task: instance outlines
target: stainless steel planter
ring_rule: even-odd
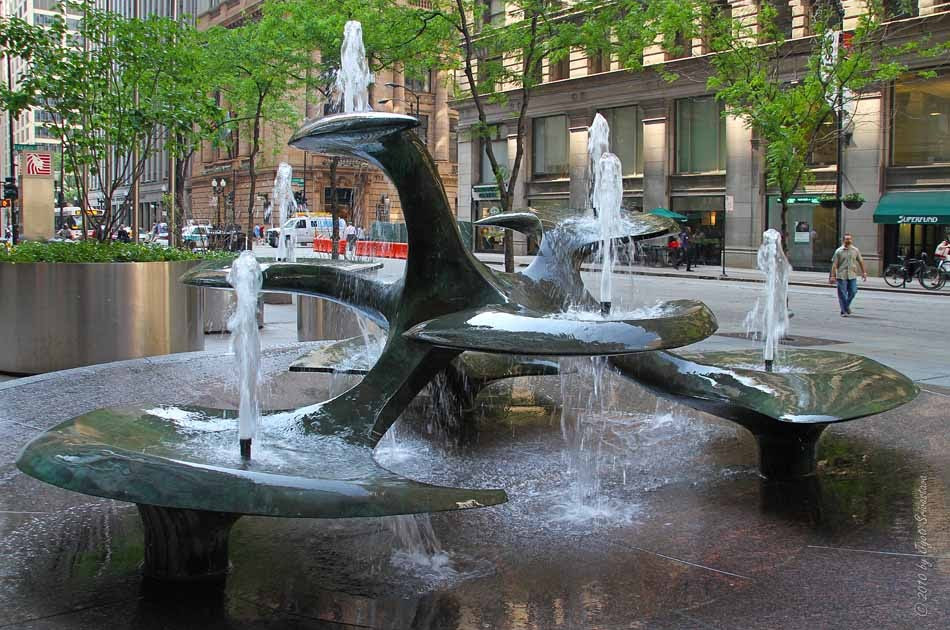
[[[298,341],[309,341],[343,339],[361,335],[359,323],[360,317],[354,309],[323,299],[301,295],[297,295],[297,335]],[[370,331],[375,334],[379,331],[378,326],[367,319],[363,318]]]
[[[34,374],[105,362],[204,349],[199,290],[181,284],[177,279],[196,262],[108,263],[46,263],[0,264],[0,371],[18,374]]]

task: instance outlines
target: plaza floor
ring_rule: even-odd
[[[799,484],[768,484],[757,478],[755,446],[743,429],[657,400],[621,377],[609,376],[602,389],[611,409],[598,448],[599,501],[579,500],[571,465],[573,446],[562,437],[560,403],[584,392],[585,383],[553,377],[521,378],[492,387],[479,400],[474,437],[460,446],[432,407],[420,403],[396,425],[396,438],[383,442],[378,458],[400,474],[443,485],[506,488],[511,501],[499,507],[419,517],[319,521],[244,517],[231,536],[232,569],[225,590],[211,595],[190,587],[162,591],[141,581],[142,531],[134,505],[64,492],[18,473],[12,463],[19,449],[39,430],[99,406],[163,402],[232,407],[231,365],[221,353],[208,351],[91,367],[34,377],[0,386],[0,628],[69,629],[233,628],[554,629],[687,628],[732,630],[842,628],[946,629],[950,614],[950,469],[947,465],[949,389],[931,387],[903,409],[829,428],[821,442],[818,478]],[[313,343],[265,352],[265,407],[284,407],[319,400],[346,385],[327,376],[287,373],[286,367]]]
[[[158,588],[141,580],[142,528],[134,505],[61,491],[22,474],[12,465],[19,451],[37,432],[97,407],[133,404],[181,403],[233,408],[237,402],[228,335],[206,335],[206,351],[94,366],[0,383],[0,629],[297,629],[547,630],[552,629],[942,629],[950,626],[950,374],[941,340],[947,340],[945,296],[880,290],[860,292],[851,318],[838,318],[833,290],[798,282],[791,288],[792,326],[789,344],[865,354],[913,377],[923,391],[915,401],[897,410],[828,428],[819,446],[819,476],[798,484],[765,483],[757,476],[755,443],[742,428],[658,399],[620,376],[608,375],[599,390],[608,410],[598,424],[595,459],[588,458],[567,435],[590,383],[576,377],[513,378],[482,393],[467,440],[460,442],[429,389],[377,449],[378,460],[406,477],[443,485],[506,489],[511,500],[502,506],[421,517],[315,520],[242,517],[231,534],[232,569],[222,592]],[[617,309],[684,297],[704,300],[718,316],[720,331],[692,349],[749,349],[742,322],[760,287],[757,283],[627,273],[617,275]],[[316,343],[296,344],[296,305],[267,305],[262,330],[265,408],[286,408],[325,399],[347,387],[353,378],[289,372],[286,367]],[[382,273],[398,276],[402,262],[390,261]]]

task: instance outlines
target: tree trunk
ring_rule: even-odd
[[[781,210],[780,217],[780,229],[782,240],[782,244],[783,250],[787,257],[789,251],[787,223],[788,203],[786,194],[780,197]]]
[[[189,166],[192,153],[176,161],[177,170],[176,181],[176,198],[181,209],[181,220],[183,221],[185,217],[192,218],[191,213],[191,208],[190,199],[186,200],[185,196],[186,182],[186,177]]]
[[[259,98],[253,128],[253,135],[252,148],[249,155],[248,166],[248,170],[250,181],[248,201],[246,235],[246,249],[253,249],[254,202],[256,191],[256,156],[259,150],[260,140],[260,129],[262,114],[262,110],[264,99],[263,93]]]
[[[504,269],[506,273],[512,273],[515,271],[514,258],[514,254],[513,231],[509,229],[505,229],[503,235]],[[512,199],[510,194],[506,191],[500,195],[500,199],[502,207],[501,210],[506,213],[511,211]]]
[[[338,249],[338,245],[340,237],[338,221],[339,213],[337,203],[337,169],[339,161],[339,157],[332,157],[329,168],[330,186],[330,198],[331,228],[331,258],[335,260],[339,258]]]

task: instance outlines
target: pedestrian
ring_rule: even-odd
[[[127,243],[131,242],[131,238],[125,226],[120,224],[117,234],[117,240],[120,242]]]
[[[942,242],[938,244],[935,250],[934,255],[935,260],[934,265],[944,274],[950,274],[950,233],[947,233]]]
[[[255,246],[260,244],[261,234],[261,229],[260,225],[256,224],[253,227],[253,232],[254,244]]]
[[[355,225],[351,223],[345,227],[344,233],[346,244],[345,256],[352,252],[355,256],[357,236],[357,230]]]
[[[668,239],[667,250],[668,248],[668,259],[671,264],[676,265],[679,263],[680,255],[680,244],[676,236],[670,236]]]
[[[686,271],[691,272],[691,260],[692,256],[691,251],[691,246],[690,242],[692,237],[692,230],[690,226],[684,226],[684,227],[678,236],[679,244],[679,257],[675,265],[675,269],[679,269],[680,265],[685,261],[686,265]]]
[[[859,268],[863,280],[867,282],[867,274],[865,264],[858,248],[853,245],[852,234],[844,233],[842,246],[837,249],[833,255],[829,281],[837,284],[837,293],[841,317],[851,316],[851,304],[857,292],[857,278]]]

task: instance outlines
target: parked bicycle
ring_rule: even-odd
[[[924,285],[927,289],[934,290],[938,290],[943,288],[947,283],[949,277],[950,279],[950,260],[943,260],[936,268],[938,272],[932,282],[927,280],[924,281]]]
[[[885,283],[893,287],[905,287],[916,279],[923,288],[932,290],[937,288],[942,275],[940,270],[927,263],[927,255],[924,251],[919,258],[898,256],[899,263],[889,265],[885,271],[884,276]]]

